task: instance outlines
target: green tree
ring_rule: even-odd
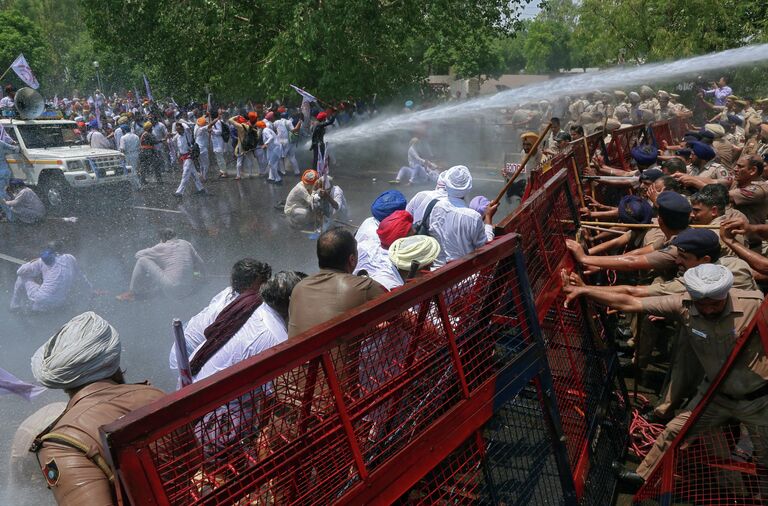
[[[5,71],[20,53],[23,53],[38,80],[43,80],[48,74],[52,57],[50,48],[46,42],[40,30],[32,20],[15,9],[5,10],[0,11],[0,63]],[[11,69],[4,78],[4,82],[10,81],[23,85]]]
[[[466,75],[500,71],[502,60],[492,49],[496,38],[512,32],[519,0],[436,0],[429,2],[414,0],[288,0],[278,3],[227,0],[199,2],[181,2],[169,0],[80,0],[86,23],[97,45],[126,56],[147,74],[158,89],[191,97],[202,97],[207,87],[220,98],[264,97],[297,97],[287,85],[296,83],[321,97],[340,98],[378,94],[384,96],[423,82],[432,66],[449,66]]]

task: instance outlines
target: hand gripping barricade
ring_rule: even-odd
[[[664,506],[690,504],[758,506],[768,503],[768,417],[761,416],[768,401],[768,392],[757,398],[749,400],[733,400],[723,390],[724,382],[737,367],[766,367],[768,344],[768,302],[763,302],[759,311],[745,331],[734,342],[732,351],[681,429],[664,453],[660,461],[634,499],[636,505],[659,505]],[[722,416],[723,406],[730,407],[727,418]]]
[[[518,210],[499,225],[499,238],[463,259],[266,352],[190,386],[101,429],[126,503],[135,504],[389,504],[393,503],[532,504],[610,504],[615,482],[609,464],[622,456],[626,443],[629,404],[616,368],[616,356],[598,315],[587,304],[564,308],[558,269],[573,266],[563,240],[574,232],[578,217],[574,199],[576,174],[568,158]]]

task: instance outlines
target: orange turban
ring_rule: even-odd
[[[256,112],[252,111],[251,111],[249,112],[248,113],[248,119],[250,122],[255,123],[258,119],[258,115]]]
[[[306,184],[313,184],[317,181],[318,177],[318,175],[317,171],[310,169],[308,169],[302,174],[301,181]]]

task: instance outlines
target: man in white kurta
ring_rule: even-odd
[[[405,196],[399,190],[387,190],[378,196],[373,202],[370,209],[372,216],[365,219],[358,228],[355,238],[358,243],[369,241],[379,244],[379,239],[377,232],[380,222],[395,211],[406,209],[408,203]]]
[[[414,223],[419,223],[423,218],[425,212],[431,201],[435,199],[442,200],[447,200],[447,195],[445,187],[445,176],[448,171],[443,171],[438,177],[435,189],[421,191],[414,195],[407,204],[405,209],[413,215],[414,219]]]
[[[284,208],[284,213],[288,219],[292,227],[299,229],[313,229],[316,225],[316,216],[314,206],[313,191],[318,178],[317,172],[311,169],[303,173],[301,181],[297,183],[287,196]]]
[[[0,196],[0,204],[5,206],[8,221],[28,224],[32,224],[41,221],[45,215],[45,207],[43,203],[34,191],[24,185],[24,181],[19,179],[12,179],[9,185],[10,191],[10,199],[4,200]]]
[[[472,187],[472,178],[468,168],[464,166],[455,166],[448,170],[445,179],[447,199],[437,202],[432,211],[429,221],[429,234],[437,240],[441,248],[440,254],[433,265],[433,271],[446,263],[459,258],[474,251],[495,238],[491,219],[498,206],[489,206],[483,218],[468,206],[465,200],[468,192]]]
[[[201,181],[205,182],[208,176],[208,172],[210,164],[208,145],[209,144],[211,127],[208,125],[205,117],[198,118],[198,119],[194,128],[194,139],[199,149],[199,165]]]
[[[59,254],[56,246],[50,246],[43,251],[40,258],[22,265],[17,271],[17,277],[10,305],[11,310],[19,310],[28,309],[35,312],[44,312],[59,308],[73,300],[72,294],[80,287],[84,287],[91,291],[93,287],[81,271],[75,257],[69,254]]]
[[[211,129],[211,142],[214,155],[219,172],[220,177],[226,177],[227,173],[226,171],[227,167],[225,157],[226,149],[227,147],[222,135],[222,128],[229,128],[227,124],[226,125],[220,117],[215,120]]]
[[[205,193],[205,189],[195,168],[193,159],[192,158],[190,137],[182,123],[178,122],[176,125],[176,133],[173,138],[173,142],[176,148],[176,152],[182,164],[182,177],[179,186],[174,194],[177,197],[183,197],[184,191],[191,178],[193,180],[198,194]]]
[[[126,165],[130,166],[132,171],[133,178],[138,178],[139,159],[140,147],[140,140],[139,136],[132,132],[128,125],[121,125],[120,129],[124,132],[121,138],[118,148],[125,156],[126,160]]]
[[[203,269],[204,263],[192,245],[187,241],[177,238],[172,230],[166,229],[161,232],[161,242],[152,247],[141,250],[135,254],[136,262],[134,267],[128,292],[118,295],[118,299],[127,301],[134,300],[136,296],[147,296],[159,291],[171,298],[180,299],[192,293],[195,287],[194,278],[194,273]]]
[[[268,126],[262,130],[263,144],[266,149],[266,154],[268,166],[268,182],[278,184],[282,184],[282,176],[280,171],[281,149],[278,139],[277,134],[272,127]]]

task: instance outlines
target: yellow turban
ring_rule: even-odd
[[[520,136],[521,140],[525,140],[527,138],[531,138],[534,143],[539,140],[539,136],[537,133],[530,131],[526,132],[525,132]]]
[[[153,125],[152,124],[150,121],[148,121],[144,123],[143,126],[144,129],[152,128]]]
[[[440,252],[440,246],[437,240],[430,236],[420,235],[415,235],[398,239],[392,243],[389,249],[389,258],[398,269],[406,271],[410,270],[413,261],[418,262],[419,268],[423,268],[433,263],[437,258]]]
[[[203,116],[202,116],[197,119],[197,125],[203,127],[201,126],[205,126],[207,122],[206,123],[206,118]]]

